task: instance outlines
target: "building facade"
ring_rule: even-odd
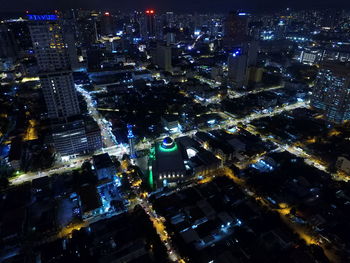
[[[169,185],[176,185],[178,182],[186,180],[187,175],[182,152],[179,145],[173,140],[169,137],[166,137],[162,142],[156,143],[155,152],[155,158],[152,163],[152,167],[151,167],[155,183],[157,187],[161,187]]]
[[[247,40],[248,24],[248,17],[245,13],[241,13],[233,11],[229,13],[224,22],[224,31],[223,44],[224,48],[229,50],[236,46],[237,44],[241,44],[243,42]]]
[[[350,119],[350,69],[346,66],[341,64],[327,63],[322,65],[317,76],[316,83],[315,83],[311,98],[311,105],[315,108],[322,112],[327,120],[332,122],[339,123]]]
[[[65,25],[60,21],[56,15],[28,15],[29,20],[29,27],[34,50],[39,70],[39,75],[42,89],[47,109],[47,117],[52,121],[52,134],[53,142],[57,151],[63,156],[67,156],[96,150],[102,147],[102,139],[100,134],[96,133],[96,129],[90,129],[82,118],[80,110],[72,72],[70,54],[75,52],[69,52],[69,48],[75,49],[74,32],[72,31],[68,33],[72,36],[70,43],[66,44],[63,29],[72,25]]]
[[[77,96],[73,80],[67,46],[64,41],[62,27],[58,21],[56,15],[51,15],[49,20],[35,20],[31,22],[29,27],[30,29],[34,50],[39,68],[41,85],[43,90],[44,96],[48,111],[48,116],[50,119],[57,118],[64,118],[80,114],[80,111]]]
[[[53,131],[52,135],[54,144],[57,152],[59,152],[63,156],[67,156],[88,151],[88,141],[85,132],[85,126],[83,120],[78,120],[72,122],[64,123],[60,123],[52,125],[52,129]]]

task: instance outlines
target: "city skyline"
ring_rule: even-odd
[[[7,2],[2,4],[3,8],[2,9],[3,12],[18,12],[28,10],[36,12],[40,11],[43,12],[50,10],[61,10],[74,8],[91,9],[104,10],[127,11],[142,9],[152,8],[160,12],[172,11],[181,12],[196,12],[200,13],[207,12],[216,12],[223,13],[228,10],[243,9],[251,12],[272,11],[276,11],[287,8],[291,8],[299,10],[305,8],[313,8],[317,9],[322,8],[350,8],[350,3],[345,0],[336,0],[331,3],[327,0],[309,0],[307,1],[295,0],[291,2],[283,2],[275,0],[267,0],[262,2],[258,0],[240,1],[233,2],[228,0],[221,0],[213,2],[206,0],[197,0],[189,2],[184,0],[174,1],[169,0],[165,1],[157,0],[149,1],[146,3],[134,1],[132,2],[124,2],[116,4],[111,0],[102,0],[104,1],[90,0],[86,1],[80,0],[72,2],[67,0],[59,1],[59,2],[51,0],[43,2],[39,1],[16,0],[16,1]]]

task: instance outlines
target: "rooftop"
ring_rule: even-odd
[[[113,166],[113,162],[108,153],[103,153],[105,154],[94,155],[93,158],[93,162],[96,170],[100,169],[107,168]]]

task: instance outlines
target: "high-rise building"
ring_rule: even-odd
[[[71,71],[61,71],[46,73],[42,73],[40,76],[40,80],[43,93],[47,108],[48,118],[54,119],[55,118],[64,118],[80,114],[80,111],[77,96],[74,85],[73,76]]]
[[[115,35],[116,32],[115,27],[116,29],[114,18],[110,13],[111,12],[105,12],[102,16],[100,22],[100,33],[102,36]]]
[[[57,15],[29,15],[30,25],[29,25],[31,36],[39,70],[39,76],[44,97],[47,107],[48,117],[52,122],[52,137],[56,150],[63,156],[71,155],[96,150],[102,146],[102,140],[101,135],[96,132],[91,125],[87,125],[81,118],[79,105],[73,79],[67,43],[65,42],[63,29],[64,25],[58,19]]]
[[[259,45],[258,41],[252,40],[251,40],[244,43],[243,46],[244,51],[247,53],[247,66],[249,67],[256,66],[257,62],[258,51]]]
[[[224,31],[223,44],[224,48],[229,50],[247,40],[248,22],[248,17],[245,13],[241,13],[233,11],[229,13],[229,14],[224,22]]]
[[[321,65],[312,94],[311,99],[311,105],[322,112],[327,120],[338,123],[340,123],[346,120],[350,120],[350,68],[342,64],[326,63]]]
[[[171,28],[175,25],[175,20],[174,13],[172,12],[166,12],[166,26],[167,26]]]
[[[228,82],[229,86],[236,88],[241,88],[244,84],[246,79],[247,63],[247,54],[244,54],[242,48],[238,48],[233,51],[233,52],[229,54],[228,61]]]
[[[5,21],[4,25],[6,25],[13,35],[16,42],[14,46],[17,50],[18,48],[19,55],[20,57],[24,56],[26,57],[32,53],[32,42],[30,34],[27,23],[27,21],[23,19],[18,19],[16,20],[11,20]],[[0,40],[0,45],[5,42],[1,41]]]
[[[158,43],[156,48],[154,49],[152,53],[152,57],[153,63],[157,65],[160,69],[171,72],[170,71],[172,70],[172,50],[170,46],[165,45],[162,43]]]
[[[144,14],[141,18],[140,22],[141,32],[141,36],[146,39],[151,38],[155,38],[156,34],[156,27],[155,10],[151,9],[147,9]]]
[[[17,51],[16,44],[13,32],[12,31],[7,25],[0,25],[0,58],[15,58],[17,55]]]
[[[168,32],[166,35],[166,42],[168,46],[175,43],[176,35],[174,32]]]
[[[64,118],[76,115],[78,115],[80,112],[77,96],[73,80],[67,46],[64,41],[62,27],[58,21],[58,17],[55,15],[37,16],[30,15],[28,19],[32,20],[30,24],[30,30],[35,54],[40,73],[40,80],[48,112],[48,117],[52,119],[55,118]]]
[[[250,72],[249,68],[256,66],[257,61],[258,43],[255,41],[246,41],[235,47],[229,52],[228,63],[228,83],[230,87],[240,88],[247,84],[249,80],[249,72]]]
[[[76,70],[80,68],[80,66],[78,56],[76,43],[77,43],[76,33],[75,20],[72,18],[69,19],[67,18],[62,21],[62,23],[64,41],[67,46],[67,51],[69,60],[72,70]]]
[[[95,43],[98,38],[97,35],[97,29],[96,22],[94,17],[82,17],[76,20],[77,33],[78,37],[77,39],[78,43],[81,47],[89,48],[87,47],[89,47]]]

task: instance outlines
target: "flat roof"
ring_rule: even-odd
[[[94,210],[100,207],[101,207],[102,204],[100,199],[96,187],[92,185],[86,185],[79,189],[79,194],[82,204],[82,209],[84,213],[87,212]]]
[[[94,155],[93,158],[93,162],[96,169],[100,169],[109,167],[113,166],[113,162],[108,153],[102,153],[104,154]]]

